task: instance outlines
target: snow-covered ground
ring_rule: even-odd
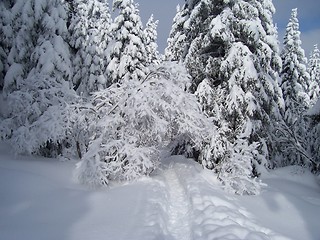
[[[145,240],[205,240],[214,239],[229,240],[233,239],[258,240],[273,239],[320,240],[320,188],[314,176],[298,167],[290,167],[277,170],[264,177],[263,182],[267,184],[259,196],[237,196],[225,193],[210,171],[204,170],[191,160],[176,156],[164,159],[160,169],[150,177],[145,177],[136,182],[123,185],[114,185],[107,189],[90,189],[74,182],[72,176],[75,162],[31,157],[13,156],[5,145],[1,143],[0,148],[0,240]]]

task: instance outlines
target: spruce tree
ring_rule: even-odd
[[[94,91],[105,88],[108,84],[106,79],[105,72],[108,60],[108,56],[107,51],[108,45],[111,41],[111,34],[109,29],[111,24],[111,17],[108,5],[104,0],[92,0],[88,1],[78,0],[74,0],[74,10],[69,29],[71,36],[70,42],[75,52],[73,60],[74,73],[73,76],[74,89],[81,94],[87,95]]]
[[[177,12],[173,20],[172,26],[167,42],[168,45],[165,50],[165,59],[169,61],[178,61],[182,59],[185,51],[186,41],[186,34],[185,30],[184,25],[189,16],[189,9],[184,6],[181,8],[178,4],[177,8]]]
[[[118,10],[119,14],[115,19],[111,29],[114,41],[109,45],[110,53],[110,60],[108,63],[107,70],[108,82],[115,83],[123,82],[132,78],[137,79],[145,78],[147,62],[147,56],[144,33],[143,32],[142,23],[139,14],[138,6],[131,0],[114,0],[113,5],[113,11]]]
[[[16,2],[12,9],[14,22],[14,35],[13,44],[9,55],[10,67],[6,75],[4,89],[6,105],[5,119],[1,125],[1,136],[11,138],[17,152],[46,154],[41,150],[50,147],[56,147],[60,142],[66,138],[66,125],[69,122],[63,119],[66,103],[73,98],[73,93],[70,89],[71,71],[71,65],[69,47],[67,42],[68,38],[67,23],[67,6],[65,2],[61,0],[47,1],[22,0]],[[48,122],[50,119],[56,119],[57,121]],[[19,44],[25,44],[24,48]]]
[[[306,114],[310,119],[310,128],[308,134],[308,144],[309,148],[308,149],[310,153],[311,159],[311,170],[316,173],[320,173],[320,137],[319,139],[320,133],[320,98],[319,98],[311,109],[310,108]]]
[[[284,118],[288,125],[291,126],[298,120],[303,112],[305,112],[309,105],[308,89],[309,75],[306,66],[307,60],[305,57],[304,51],[301,46],[301,43],[299,27],[299,22],[297,16],[297,9],[293,9],[292,12],[291,17],[287,26],[283,44],[284,46],[281,55],[282,60],[283,64],[283,68],[281,74],[282,81],[281,85],[285,102],[285,111]]]
[[[156,40],[157,42],[157,31],[158,21],[155,21],[153,16],[152,14],[148,21],[144,30],[145,38],[146,49],[147,55],[147,63],[150,64],[158,64],[159,62],[159,53],[157,49],[158,47]]]
[[[308,72],[310,75],[309,94],[311,104],[315,104],[315,103],[320,96],[320,50],[319,50],[317,45],[315,45],[313,50],[310,55],[310,57],[308,63]]]
[[[31,54],[37,43],[38,35],[35,31],[36,17],[35,13],[33,11],[30,1],[17,0],[11,10],[12,37],[12,41],[10,51],[7,58],[8,64],[8,69],[4,81],[4,93],[9,94],[14,91],[20,89],[20,85],[27,76],[28,72],[31,70],[30,59]]]
[[[276,124],[281,118],[281,113],[283,104],[282,93],[278,83],[279,78],[278,73],[281,67],[281,59],[279,55],[279,47],[277,39],[277,32],[272,19],[274,8],[271,1],[221,1],[211,2],[203,0],[197,1],[190,13],[190,22],[187,26],[190,45],[184,61],[192,77],[193,83],[191,90],[194,91],[203,105],[203,109],[213,118],[213,123],[219,128],[219,138],[215,137],[217,144],[210,144],[201,155],[203,165],[217,171],[223,182],[239,193],[255,193],[259,186],[251,178],[259,175],[262,170],[261,166],[269,166],[272,162],[272,157],[275,153],[273,142],[272,133]],[[246,177],[238,181],[242,172]]]
[[[1,1],[0,4],[0,92],[3,88],[4,84],[4,78],[6,74],[8,67],[8,55],[10,51],[11,47],[12,37],[13,32],[12,31],[12,23],[11,16],[12,18],[11,9],[13,4],[13,0],[7,0],[5,1]]]
[[[284,46],[281,55],[283,66],[281,74],[281,86],[283,93],[285,108],[283,115],[284,121],[277,130],[278,136],[277,140],[278,140],[281,146],[282,161],[278,163],[280,166],[292,164],[309,165],[312,160],[308,151],[308,143],[307,136],[309,122],[303,117],[309,107],[309,100],[308,92],[309,76],[306,65],[307,59],[305,58],[304,51],[301,46],[299,23],[297,16],[297,9],[293,9],[292,12],[291,17],[287,26],[283,44]]]

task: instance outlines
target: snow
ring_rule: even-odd
[[[63,161],[34,157],[23,157],[14,155],[8,146],[0,143],[0,240],[48,239],[57,240],[85,240],[89,239],[136,240],[178,240],[233,239],[259,240],[270,239],[279,240],[290,239],[317,240],[320,235],[318,220],[320,209],[320,193],[317,178],[300,167],[289,167],[277,170],[265,175],[262,180],[266,183],[260,196],[236,196],[224,192],[216,178],[211,171],[202,169],[200,165],[189,159],[179,156],[164,157],[159,170],[155,171],[151,177],[144,177],[137,181],[125,184],[113,183],[110,188],[90,189],[75,182],[72,177],[76,161]]]
[[[313,116],[320,115],[320,98],[319,98],[313,107],[307,111],[306,115],[311,116]]]

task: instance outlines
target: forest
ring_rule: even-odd
[[[139,6],[132,0],[18,0],[1,0],[0,8],[0,139],[10,143],[16,154],[78,160],[75,175],[80,183],[94,187],[108,185],[112,182],[131,181],[151,174],[159,167],[161,155],[183,155],[194,160],[213,174],[227,190],[240,195],[258,195],[261,188],[259,177],[266,171],[292,165],[303,166],[316,175],[320,172],[320,78],[320,52],[316,44],[308,59],[301,45],[298,14],[298,9],[292,10],[281,49],[277,29],[273,21],[274,7],[271,0],[187,0],[177,10],[164,54],[160,54],[157,48],[157,21],[152,15],[144,27],[139,14]]]

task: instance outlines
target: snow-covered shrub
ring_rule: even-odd
[[[195,147],[200,147],[206,135],[208,126],[207,118],[202,114],[195,96],[184,91],[185,86],[180,86],[174,82],[180,82],[177,76],[183,76],[187,74],[171,72],[182,69],[177,65],[165,64],[157,70],[152,72],[142,81],[135,79],[123,82],[120,86],[116,83],[107,89],[95,93],[92,102],[92,111],[96,113],[95,121],[91,123],[90,130],[93,134],[88,148],[88,152],[84,154],[83,159],[78,165],[76,172],[76,177],[80,182],[91,185],[106,185],[111,180],[121,181],[132,180],[144,175],[149,174],[158,166],[159,150],[183,135]]]
[[[320,172],[320,137],[319,139],[320,133],[320,98],[319,98],[315,105],[310,109],[309,110],[306,114],[310,119],[310,128],[308,132],[308,152],[310,155],[310,162],[311,168],[313,172]]]
[[[294,123],[292,123],[290,127],[286,122],[282,121],[278,123],[275,129],[276,142],[279,147],[280,156],[278,156],[279,160],[275,161],[273,167],[282,167],[290,165],[298,165],[308,167],[313,161],[309,151],[308,133],[310,125],[310,119],[304,118],[302,114],[302,117],[298,118]]]
[[[254,165],[251,163],[255,162],[255,156],[259,156],[259,150],[258,152],[259,144],[255,143],[249,145],[245,139],[238,139],[234,144],[226,143],[228,150],[229,150],[227,155],[230,159],[226,162],[222,161],[220,165],[217,166],[216,170],[218,173],[218,179],[222,181],[225,189],[229,192],[241,195],[256,195],[260,193],[261,188],[260,184],[253,175],[253,172],[255,172]]]
[[[262,171],[260,164],[255,164],[257,161],[264,162],[260,153],[264,146],[256,142],[249,144],[247,139],[243,138],[239,138],[231,142],[228,138],[227,124],[217,124],[212,126],[214,128],[211,134],[211,142],[208,142],[202,147],[199,161],[205,168],[210,169],[215,173],[226,191],[240,195],[256,195],[260,193],[261,185],[257,180],[257,173]]]

